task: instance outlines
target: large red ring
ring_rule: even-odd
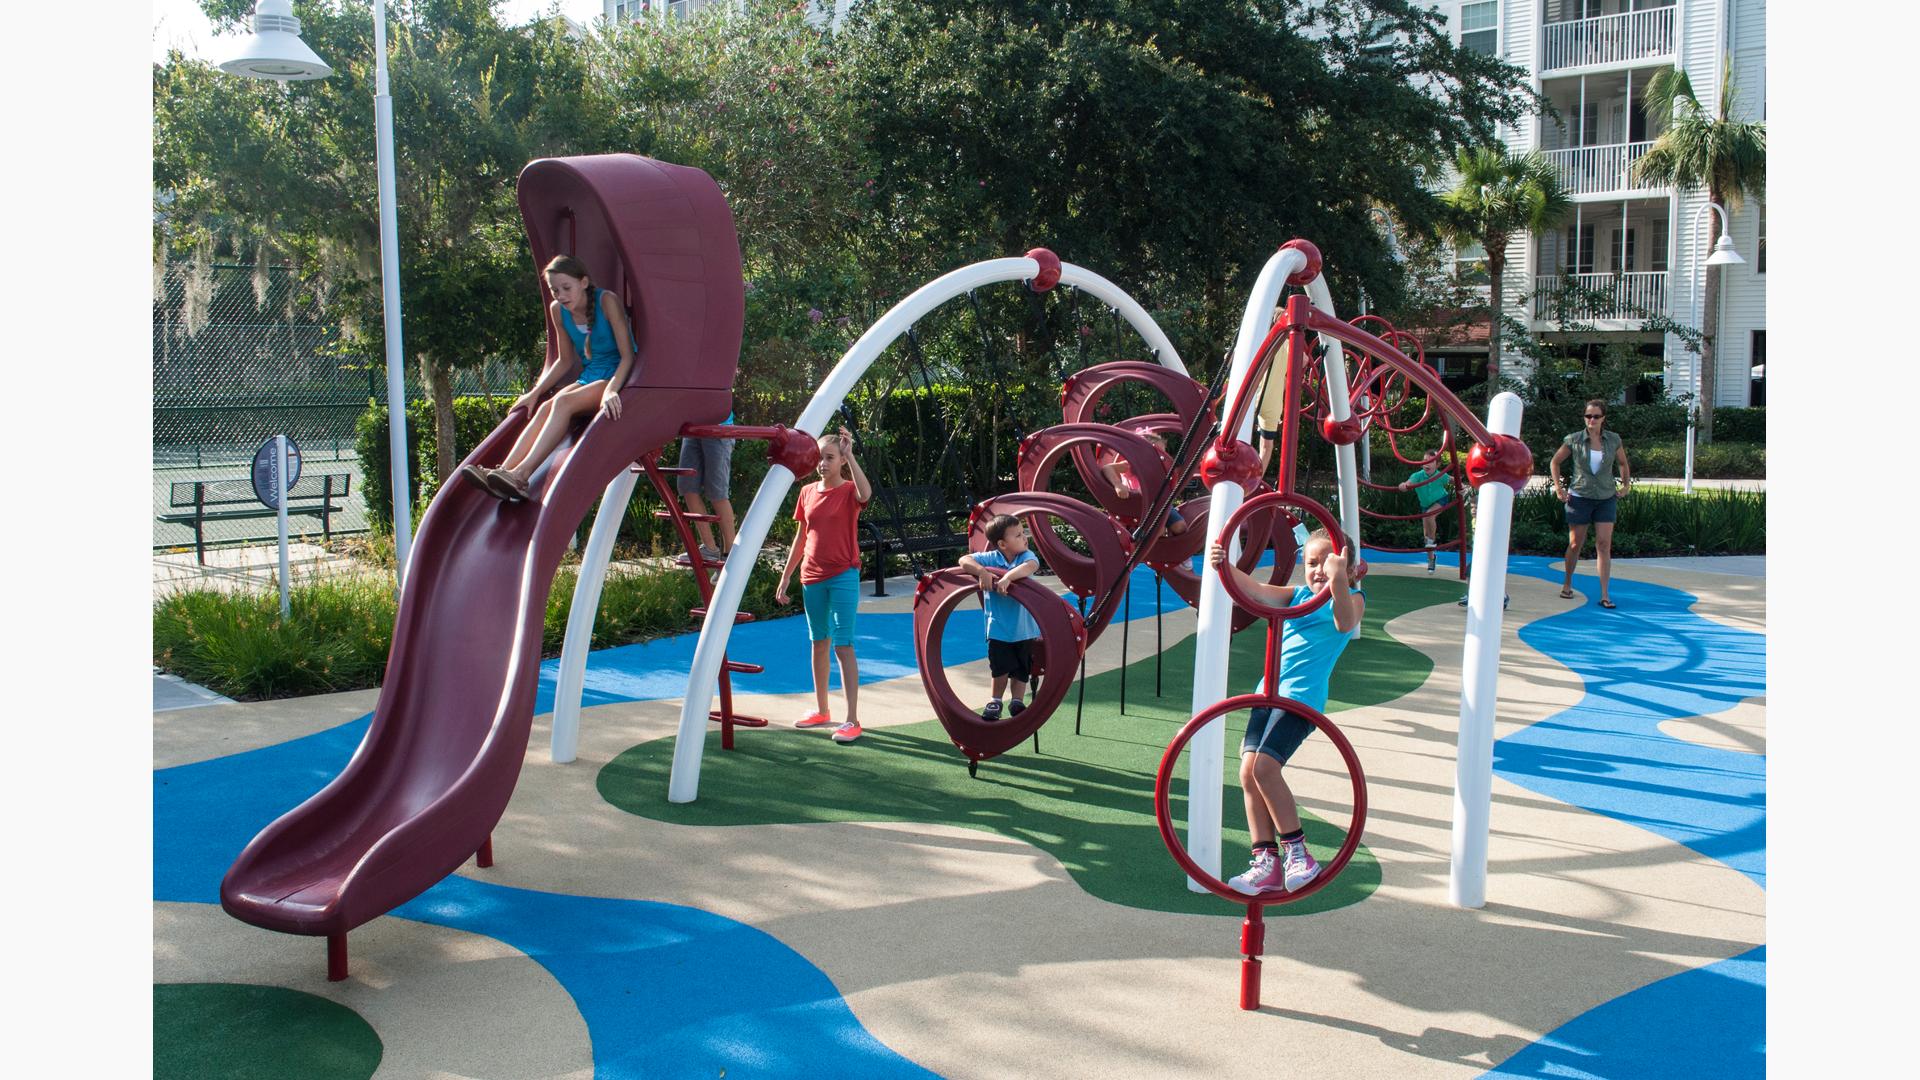
[[[1218,535],[1223,538],[1231,536],[1249,514],[1272,507],[1287,506],[1300,509],[1315,517],[1327,530],[1332,540],[1334,554],[1341,554],[1346,548],[1344,534],[1339,522],[1325,506],[1314,500],[1299,494],[1274,491],[1256,496],[1246,501],[1229,517]],[[1272,606],[1256,600],[1239,586],[1236,576],[1224,573],[1219,575],[1223,587],[1237,605],[1261,617],[1278,620],[1297,618],[1315,611],[1331,598],[1331,590],[1318,590],[1307,602],[1297,605]]]
[[[1164,754],[1157,773],[1154,794],[1155,815],[1162,839],[1176,862],[1193,879],[1214,894],[1235,903],[1270,905],[1297,902],[1326,887],[1348,864],[1360,844],[1367,811],[1366,780],[1355,749],[1338,727],[1322,713],[1293,699],[1264,694],[1246,694],[1228,698],[1199,713],[1177,732]],[[1175,831],[1170,810],[1170,784],[1181,751],[1204,726],[1233,711],[1262,707],[1278,709],[1303,717],[1324,733],[1340,754],[1349,773],[1353,789],[1353,813],[1342,846],[1314,880],[1296,892],[1269,890],[1250,897],[1231,889],[1219,877],[1202,869],[1191,857]]]

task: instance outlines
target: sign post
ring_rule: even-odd
[[[252,482],[255,495],[264,505],[277,511],[277,524],[280,610],[283,620],[290,616],[289,565],[289,551],[287,494],[298,479],[300,471],[300,455],[297,445],[284,435],[274,435],[261,445],[253,460]]]

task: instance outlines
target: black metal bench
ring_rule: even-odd
[[[873,596],[884,596],[886,555],[891,554],[909,555],[967,549],[967,533],[963,513],[956,529],[955,515],[948,509],[942,489],[937,486],[910,486],[894,488],[876,488],[859,521],[865,537],[860,542],[860,550],[873,553]]]
[[[206,549],[204,526],[206,522],[276,517],[278,513],[258,502],[249,477],[213,480],[171,482],[169,505],[180,509],[159,515],[158,520],[169,523],[192,523],[194,530],[197,561],[204,566]],[[287,508],[289,515],[319,516],[325,537],[331,539],[331,517],[345,508],[342,502],[349,493],[351,473],[302,475],[288,492]]]

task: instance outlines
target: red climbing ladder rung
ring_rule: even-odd
[[[693,522],[705,522],[716,523],[720,520],[718,516],[713,514],[706,514],[677,512],[669,510],[656,510],[653,515],[657,518],[667,520],[673,520],[677,518]]]
[[[765,718],[735,714],[730,717],[725,716],[718,710],[710,712],[710,721],[744,727],[759,728],[768,726],[768,722]]]
[[[723,667],[729,672],[741,674],[759,674],[764,672],[764,665],[746,662],[726,660]]]
[[[736,625],[755,621],[755,616],[749,612],[736,612],[733,620]],[[708,609],[703,606],[690,609],[690,614],[697,619],[705,619]]]

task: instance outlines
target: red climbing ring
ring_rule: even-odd
[[[1086,486],[1103,509],[1128,522],[1138,522],[1149,507],[1149,494],[1160,489],[1171,467],[1171,459],[1136,433],[1105,424],[1089,423],[1070,423],[1045,428],[1027,437],[1020,449],[1018,469],[1019,486],[1025,491],[1047,491],[1053,467],[1063,455],[1081,448],[1089,450],[1085,466],[1077,454],[1072,458]],[[1139,491],[1120,498],[1092,459],[1092,449],[1109,449],[1125,460],[1139,484]]]
[[[914,602],[914,628],[921,678],[928,697],[953,744],[973,761],[987,760],[1019,744],[1042,725],[1065,698],[1087,638],[1080,617],[1061,597],[1029,578],[1016,582],[1007,594],[1032,615],[1041,631],[1033,662],[1033,696],[1027,708],[1017,716],[989,722],[959,698],[949,681],[942,658],[944,628],[953,611],[964,601],[979,595],[979,587],[973,574],[955,567],[928,574],[917,585]]]
[[[1304,511],[1317,519],[1330,535],[1335,554],[1344,553],[1347,545],[1339,522],[1325,506],[1304,495],[1274,491],[1258,495],[1244,502],[1227,520],[1220,532],[1221,537],[1229,536],[1253,513],[1271,508],[1292,507]],[[1221,583],[1237,606],[1265,618],[1279,620],[1296,618],[1314,612],[1331,598],[1331,589],[1317,591],[1308,601],[1297,605],[1274,606],[1256,600],[1241,587],[1234,575],[1220,574]],[[1290,574],[1290,563],[1286,568]]]
[[[1210,513],[1210,499],[1193,499],[1181,508],[1189,524],[1188,530],[1180,535],[1160,538],[1150,550],[1146,560],[1178,596],[1191,606],[1198,607],[1202,577],[1192,569],[1190,560],[1203,549],[1210,535],[1207,524]],[[1246,522],[1237,567],[1252,574],[1264,552],[1271,548],[1276,556],[1268,579],[1271,584],[1282,584],[1290,577],[1295,561],[1296,545],[1292,531],[1292,519],[1277,512],[1263,512]],[[1246,609],[1235,607],[1232,618],[1232,631],[1237,633],[1259,620],[1257,615]]]
[[[1156,776],[1154,795],[1155,816],[1164,843],[1183,871],[1209,891],[1229,901],[1250,906],[1291,903],[1304,899],[1329,885],[1347,866],[1361,841],[1367,812],[1367,791],[1364,773],[1354,747],[1337,726],[1321,712],[1293,699],[1265,694],[1250,694],[1226,698],[1195,716],[1176,733],[1164,754]],[[1314,724],[1337,749],[1351,778],[1354,810],[1342,845],[1313,881],[1294,893],[1281,889],[1267,890],[1251,897],[1235,891],[1216,875],[1201,868],[1193,859],[1176,833],[1170,810],[1170,788],[1177,762],[1189,741],[1208,724],[1236,710],[1265,707],[1289,712]]]

